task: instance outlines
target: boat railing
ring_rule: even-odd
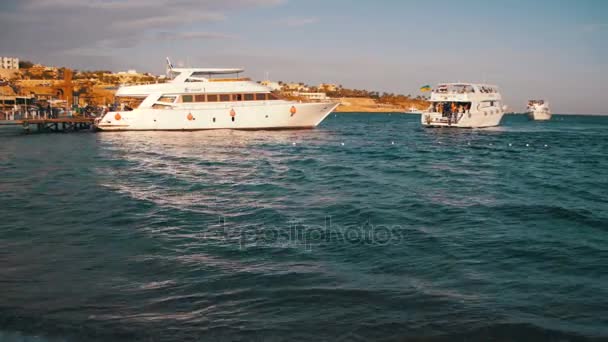
[[[251,81],[251,79],[247,77],[243,77],[245,78],[211,78],[207,80],[210,82],[236,82],[247,81]]]
[[[439,112],[434,112],[430,111],[423,113],[429,115],[429,117],[433,122],[437,122],[451,124],[455,124],[459,123],[462,118],[467,114],[470,112],[455,113],[451,113],[453,114],[449,116],[444,116],[444,114]]]

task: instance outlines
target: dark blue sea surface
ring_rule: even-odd
[[[522,116],[506,116],[501,127],[476,130],[422,129],[417,115],[333,114],[316,130],[21,134],[17,129],[0,129],[0,341],[453,341],[510,341],[533,340],[570,341],[608,338],[608,117],[556,116],[549,122],[531,122]]]

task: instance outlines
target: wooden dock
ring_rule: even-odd
[[[41,119],[29,119],[15,120],[15,125],[21,125],[25,131],[27,133],[31,132],[32,127],[36,127],[37,132],[74,132],[86,130],[92,130],[95,118],[71,117],[63,117],[65,118]]]

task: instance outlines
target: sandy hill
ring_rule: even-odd
[[[341,105],[335,110],[338,112],[406,112],[412,107],[419,109],[425,108],[428,106],[425,101],[417,100],[408,100],[393,104],[378,103],[375,99],[369,98],[339,98]]]

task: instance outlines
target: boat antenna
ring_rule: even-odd
[[[166,57],[166,77],[170,79],[171,79],[172,75],[173,65],[171,62],[169,57]]]

